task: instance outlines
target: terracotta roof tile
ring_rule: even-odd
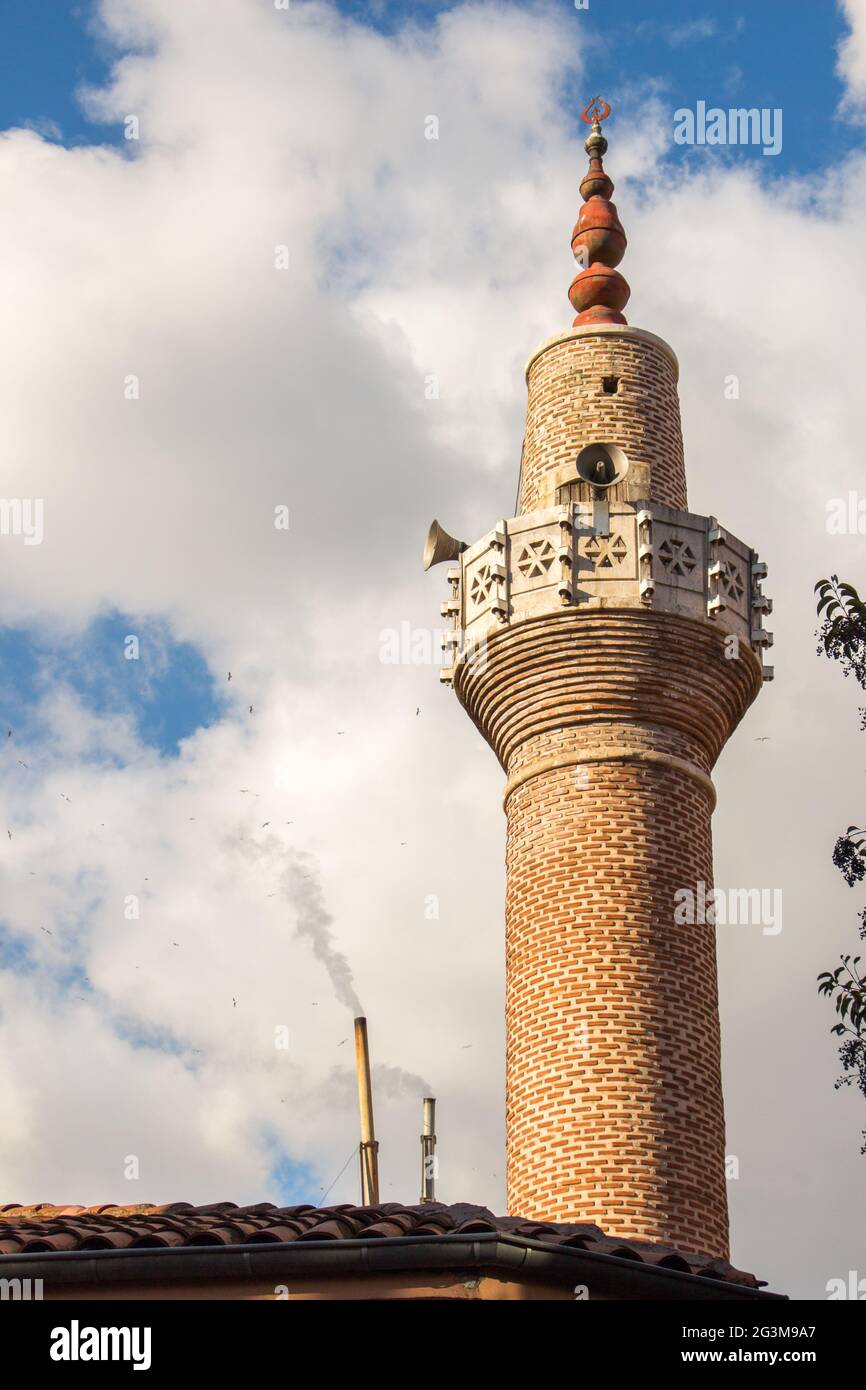
[[[302,1232],[304,1228],[297,1222],[276,1225],[263,1230],[257,1231],[249,1237],[249,1244],[286,1243],[295,1241]]]
[[[131,1240],[129,1248],[167,1248],[185,1245],[190,1243],[185,1232],[176,1230],[161,1226],[144,1234],[140,1233]]]
[[[345,1204],[316,1208],[305,1204],[284,1208],[265,1202],[241,1207],[227,1201],[200,1206],[180,1203],[98,1206],[0,1203],[0,1255],[86,1250],[98,1253],[102,1250],[283,1243],[368,1239],[379,1241],[408,1236],[443,1237],[497,1232],[606,1255],[753,1288],[762,1286],[752,1274],[740,1271],[720,1259],[642,1241],[607,1237],[599,1227],[584,1223],[547,1223],[510,1216],[496,1217],[488,1209],[475,1205],[430,1203],[411,1207],[392,1202],[366,1208]]]
[[[135,1235],[127,1230],[120,1228],[115,1231],[107,1231],[99,1233],[87,1234],[78,1247],[83,1250],[123,1249],[131,1246],[135,1239]]]

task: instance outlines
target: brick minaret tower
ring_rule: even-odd
[[[433,524],[424,563],[449,560],[452,665],[442,673],[504,766],[507,827],[506,960],[508,1210],[545,1220],[596,1222],[611,1233],[644,1238],[724,1257],[729,1254],[714,927],[700,920],[688,926],[675,921],[677,890],[712,886],[711,816],[716,802],[711,771],[726,741],[772,671],[762,665],[765,568],[746,544],[688,507],[674,353],[664,340],[625,323],[629,287],[616,268],[627,247],[602,161],[607,145],[599,123],[610,111],[603,103],[588,108],[590,164],[571,246],[585,265],[569,288],[575,324],[542,344],[529,359],[527,422],[519,484],[519,512],[467,548]]]

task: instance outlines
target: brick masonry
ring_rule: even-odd
[[[725,659],[723,640],[710,622],[643,610],[565,611],[511,626],[489,639],[484,663],[459,666],[454,687],[509,774],[506,913],[507,1135],[508,1210],[525,1218],[594,1221],[613,1234],[652,1239],[726,1258],[728,1243],[714,929],[674,925],[675,890],[712,879],[710,772],[720,749],[761,686],[760,663],[749,649],[736,662]]]
[[[671,349],[656,336],[631,327],[575,328],[550,340],[533,356],[527,369],[528,400],[520,498],[522,514],[555,504],[555,476],[572,468],[579,449],[591,442],[613,442],[624,450],[629,460],[629,492],[632,499],[652,499],[685,511],[688,506],[677,385],[678,367]],[[604,379],[617,377],[617,393],[605,393]]]

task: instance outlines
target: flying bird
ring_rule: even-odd
[[[755,738],[754,742],[755,741],[769,741],[769,740],[771,736],[763,736],[765,737],[761,737]]]
[[[52,935],[54,934],[48,929],[44,927],[39,928],[47,934]]]
[[[252,703],[249,707],[249,714],[252,714],[253,712],[253,707]]]
[[[20,759],[17,759],[18,763],[23,767],[28,768],[28,764]]]
[[[420,715],[420,707],[417,707],[416,710],[416,717]]]
[[[229,671],[227,677],[229,683],[232,679],[232,675],[231,671]]]

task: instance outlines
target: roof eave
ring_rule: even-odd
[[[319,1241],[309,1240],[224,1246],[198,1246],[21,1254],[0,1256],[0,1278],[42,1279],[55,1294],[59,1286],[160,1284],[165,1298],[165,1286],[180,1282],[270,1279],[280,1283],[287,1275],[320,1277],[382,1275],[412,1271],[485,1270],[570,1286],[581,1284],[606,1297],[651,1300],[781,1300],[787,1296],[611,1255],[553,1245],[526,1237],[487,1233]]]

